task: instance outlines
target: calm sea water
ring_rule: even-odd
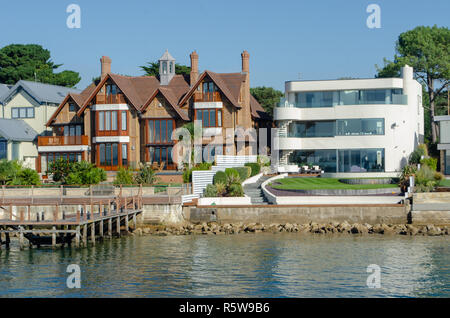
[[[0,251],[0,297],[255,297],[450,297],[450,239],[446,237],[394,237],[372,236],[367,237],[341,236],[304,236],[290,233],[280,234],[245,234],[225,236],[203,236],[131,237],[111,240],[86,249],[63,249],[55,251],[48,249],[19,251],[14,244],[10,251]],[[69,264],[78,264],[81,268],[82,289],[67,289],[66,284],[67,274],[66,269]],[[381,289],[369,289],[366,285],[368,264],[378,264],[381,268]]]

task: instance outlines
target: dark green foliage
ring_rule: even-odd
[[[252,177],[260,173],[260,165],[257,163],[247,163],[244,165],[251,168],[251,172],[250,177]]]
[[[225,172],[221,171],[217,171],[213,178],[213,182],[214,184],[221,183],[226,184],[227,180],[227,176]]]
[[[38,81],[39,82],[70,87],[75,86],[81,79],[78,73],[73,71],[65,70],[59,73],[53,72],[61,66],[53,63],[50,58],[50,52],[39,45],[33,44],[11,44],[0,49],[0,83],[13,84],[20,80]]]
[[[0,162],[0,184],[7,185],[40,185],[40,179],[38,174],[35,170],[28,168],[24,168],[20,162],[16,160],[9,161],[3,158]]]
[[[35,170],[28,168],[24,168],[19,172],[18,176],[18,180],[21,186],[22,185],[39,185],[40,183],[40,179],[38,174]]]
[[[227,168],[226,167],[225,172],[227,176],[227,178],[234,177],[238,178],[240,181],[240,177],[239,174],[237,170],[233,168]]]
[[[423,96],[423,104],[425,107],[425,137],[431,136],[431,143],[436,144],[438,136],[437,126],[433,119],[434,116],[439,114],[439,106],[441,95],[446,89],[450,81],[450,30],[446,27],[437,27],[436,25],[432,27],[426,26],[419,26],[413,29],[400,34],[396,43],[394,59],[391,61],[384,59],[384,66],[380,68],[376,66],[378,73],[376,77],[400,77],[400,68],[406,64],[413,67],[416,79],[421,82],[426,92]]]
[[[409,164],[419,164],[422,157],[427,157],[428,155],[428,153],[426,145],[422,144],[421,143],[410,155],[409,160]]]
[[[57,160],[50,164],[48,171],[49,174],[53,174],[53,180],[57,182],[61,182],[62,184],[79,185],[84,185],[97,184],[101,182],[106,180],[106,174],[104,170],[90,163],[85,161],[77,162],[69,162],[61,158],[62,159]]]
[[[261,87],[250,88],[250,92],[253,96],[261,105],[266,112],[272,117],[273,115],[273,108],[280,102],[280,98],[284,96],[284,94],[280,91],[273,89],[275,88],[269,87],[263,87],[265,86]]]
[[[73,172],[74,165],[67,160],[63,158],[59,158],[59,159],[52,162],[50,164],[48,167],[48,173],[52,174],[53,176],[53,181],[58,182],[60,182],[64,184],[66,183],[66,178],[69,174],[69,173]]]

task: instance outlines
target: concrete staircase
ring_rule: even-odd
[[[262,190],[261,185],[263,182],[270,178],[269,176],[263,176],[255,183],[249,184],[244,186],[244,193],[251,198],[251,203],[253,204],[260,205],[264,205],[269,204]]]

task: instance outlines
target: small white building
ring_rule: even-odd
[[[411,152],[423,141],[424,131],[424,113],[422,105],[422,87],[413,77],[413,68],[405,65],[402,69],[402,78],[383,78],[307,81],[289,81],[285,83],[285,98],[274,110],[274,119],[279,130],[280,164],[317,165],[327,173],[341,176],[357,174],[359,176],[387,175],[395,176],[406,163]]]

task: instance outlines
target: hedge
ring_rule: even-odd
[[[246,167],[250,167],[251,168],[251,172],[250,177],[252,177],[260,173],[260,165],[257,163],[246,163],[245,165]]]
[[[239,174],[240,179],[242,182],[248,178],[250,177],[251,173],[251,168],[249,167],[236,167],[232,168],[235,169]]]
[[[214,184],[221,183],[226,184],[227,182],[227,176],[225,172],[221,171],[217,171],[213,178],[213,182]]]

